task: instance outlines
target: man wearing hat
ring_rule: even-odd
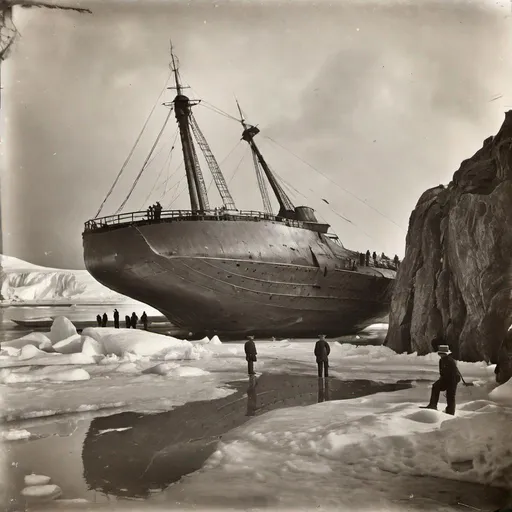
[[[325,335],[319,335],[319,340],[315,343],[314,354],[316,356],[316,360],[318,368],[318,378],[328,377],[328,357],[330,353],[330,347],[328,343],[325,338]]]
[[[460,373],[458,369],[455,359],[451,356],[451,352],[448,345],[438,345],[438,354],[440,355],[439,368],[440,378],[433,384],[430,401],[428,405],[421,408],[437,410],[437,406],[441,391],[446,391],[447,405],[445,413],[455,415],[455,399],[457,386],[461,379]]]
[[[255,375],[254,368],[254,364],[257,360],[257,352],[254,340],[254,336],[250,335],[252,336],[247,336],[247,340],[244,346],[246,356],[246,360],[248,364],[248,375]]]

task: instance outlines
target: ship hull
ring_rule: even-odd
[[[96,280],[115,291],[147,304],[162,312],[173,324],[197,334],[253,334],[257,336],[315,336],[321,333],[332,336],[357,332],[385,316],[388,312],[393,279],[382,275],[335,268],[341,257],[323,235],[313,231],[268,221],[174,221],[150,224],[146,223],[84,233],[84,258],[87,269]]]

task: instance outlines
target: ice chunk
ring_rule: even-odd
[[[102,343],[88,336],[82,336],[82,342],[83,340],[82,349],[82,354],[90,356],[97,356],[104,355],[104,349]]]
[[[17,339],[1,343],[1,347],[2,349],[10,347],[11,348],[20,349],[27,345],[32,345],[42,350],[45,350],[51,347],[52,344],[50,340],[45,334],[38,332],[34,332]]]
[[[90,379],[89,373],[85,370],[80,368],[55,372],[53,368],[49,367],[35,370],[28,372],[20,370],[16,371],[8,369],[0,369],[0,382],[7,384],[34,382],[46,380],[62,382],[69,381],[81,381]]]
[[[23,346],[19,355],[19,359],[22,360],[26,360],[31,359],[38,356],[45,356],[46,354],[33,345],[26,345],[24,346]]]
[[[222,343],[218,336],[216,335],[215,335],[211,338],[210,343],[212,345],[222,345]]]
[[[48,476],[42,475],[38,475],[33,473],[25,476],[24,481],[26,486],[41,486],[49,484],[50,480],[52,479]]]
[[[64,340],[72,336],[77,335],[77,331],[75,327],[71,321],[67,317],[63,316],[58,316],[60,317],[56,317],[51,327],[50,336],[50,340],[54,343]]]
[[[489,398],[493,401],[501,405],[512,406],[512,378],[503,384],[497,387],[489,393]]]
[[[30,432],[24,429],[19,430],[13,429],[10,430],[6,432],[2,432],[0,437],[5,441],[14,441],[18,440],[27,439],[31,437],[31,436]]]
[[[48,377],[49,380],[62,382],[67,381],[79,381],[90,380],[90,374],[84,369],[79,368],[77,369],[67,370],[50,374]]]
[[[58,498],[62,493],[61,489],[56,485],[50,484],[48,485],[36,485],[25,487],[21,492],[22,495],[27,498],[35,501],[44,500],[52,500]]]
[[[82,350],[82,337],[78,333],[67,338],[57,342],[53,345],[53,349],[57,352],[64,354],[77,353]]]

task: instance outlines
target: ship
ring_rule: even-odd
[[[353,334],[385,318],[388,313],[396,270],[396,262],[371,258],[364,254],[346,248],[327,223],[318,221],[314,209],[307,205],[295,206],[261,151],[256,139],[260,129],[246,121],[237,99],[242,142],[249,144],[264,211],[243,210],[237,207],[222,171],[192,111],[201,100],[192,100],[184,93],[178,60],[171,46],[170,71],[176,93],[174,100],[163,104],[168,109],[167,122],[173,110],[177,124],[191,209],[183,210],[160,209],[120,213],[120,209],[111,216],[96,216],[86,222],[82,236],[85,266],[89,273],[104,286],[159,310],[174,325],[196,335],[265,336],[307,338],[321,333],[330,336]],[[197,148],[201,150],[222,201],[222,206],[211,207]],[[274,213],[267,182],[280,207]]]

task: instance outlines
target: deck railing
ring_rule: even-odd
[[[267,220],[284,223],[289,226],[302,227],[310,223],[285,218],[270,214],[256,211],[222,210],[210,210],[203,212],[199,212],[188,210],[162,210],[157,218],[148,218],[148,211],[143,211],[131,212],[91,219],[85,223],[85,231],[95,231],[110,227],[128,225],[138,223],[156,223],[164,221],[169,221],[228,220]]]

